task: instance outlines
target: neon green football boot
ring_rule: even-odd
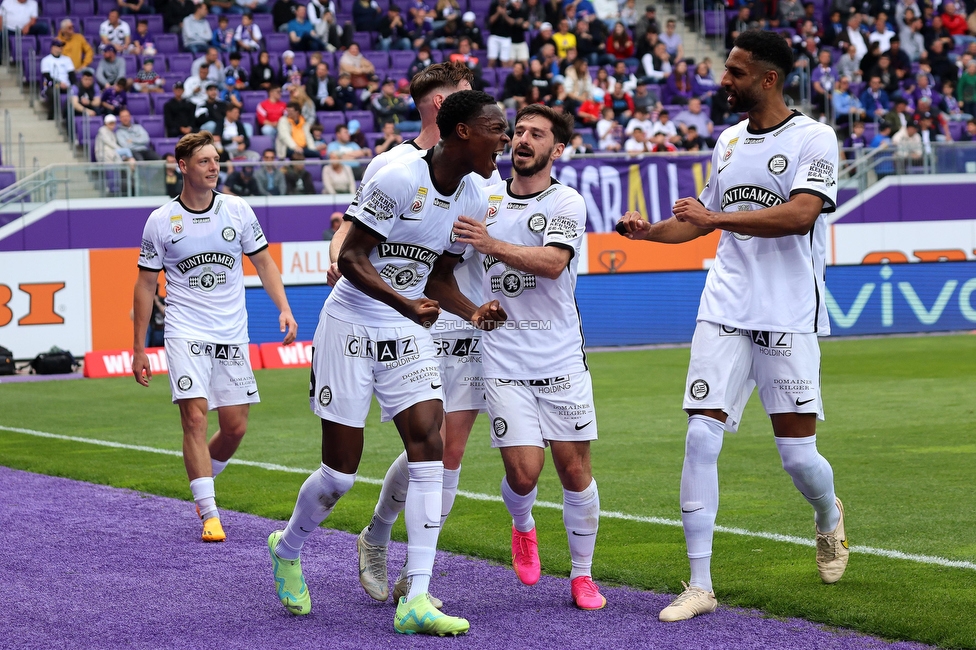
[[[278,557],[274,550],[284,531],[274,531],[269,535],[268,546],[272,561],[277,593],[279,599],[285,608],[293,615],[305,615],[311,612],[311,600],[302,571],[300,559],[286,560]]]
[[[440,636],[454,636],[467,633],[470,627],[469,622],[465,619],[444,614],[434,607],[427,594],[420,594],[408,602],[405,596],[399,599],[394,620],[394,628],[397,633],[406,634],[424,634]]]

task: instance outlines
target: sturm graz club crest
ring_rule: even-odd
[[[181,391],[185,391],[189,390],[192,386],[192,380],[188,375],[183,375],[178,379],[177,386]]]
[[[547,223],[545,215],[541,213],[536,213],[531,215],[528,221],[528,227],[531,232],[536,233],[542,232],[545,228]]]
[[[381,276],[389,280],[393,288],[401,291],[416,285],[422,280],[423,276],[419,264],[411,263],[403,267],[398,267],[391,264],[386,266],[380,273]]]
[[[501,275],[491,276],[491,286],[492,292],[501,292],[508,297],[515,297],[519,295],[526,289],[530,289],[536,287],[536,276],[531,274],[523,274],[516,270],[508,268]]]
[[[200,275],[190,277],[188,283],[190,288],[197,288],[205,292],[211,292],[217,285],[226,283],[226,272],[214,272],[210,266],[204,266]]]
[[[331,403],[332,399],[332,392],[329,386],[324,386],[320,391],[318,396],[318,400],[321,406],[326,407]]]
[[[691,383],[689,393],[692,398],[698,401],[704,400],[707,396],[709,392],[709,387],[706,381],[702,379],[696,379]]]
[[[507,423],[504,419],[500,417],[495,417],[492,422],[492,427],[494,435],[498,438],[504,437],[507,432]]]
[[[231,227],[225,227],[222,231],[222,238],[228,242],[232,242],[236,237],[236,231]]]

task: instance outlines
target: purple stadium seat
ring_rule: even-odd
[[[966,126],[966,122],[960,121],[949,121],[949,131],[951,136],[954,141],[958,141],[962,136]]]
[[[72,0],[70,4],[70,12],[72,15],[83,16],[90,16],[95,14],[95,5],[94,0]]]
[[[127,106],[133,116],[147,116],[151,114],[150,105],[150,99],[148,95],[134,92],[127,93]]]
[[[498,99],[501,93],[499,88],[491,86],[486,86],[483,91],[496,99]]]
[[[334,111],[336,112],[316,112],[316,120],[318,124],[322,125],[323,133],[327,135],[334,133],[336,126],[346,123],[346,118],[342,112]]]
[[[211,29],[217,29],[218,25],[219,16],[212,13],[208,13],[206,19]]]
[[[51,18],[59,19],[67,14],[67,4],[65,0],[44,0],[43,4],[39,12],[40,16],[53,17]]]
[[[84,32],[87,38],[88,34],[93,33],[97,36],[100,25],[106,19],[98,16],[93,16],[84,14],[80,14],[82,17],[82,23]],[[96,37],[95,41],[91,41],[94,47],[100,40]]]
[[[372,47],[372,38],[369,32],[358,32],[353,35],[353,41],[359,45],[361,51],[368,50]]]
[[[260,29],[263,35],[274,32],[274,23],[271,14],[259,14],[261,13],[252,15],[254,22]]]
[[[374,131],[375,120],[372,112],[367,110],[365,111],[346,111],[345,115],[347,123],[354,119],[360,121],[361,129],[365,132]]]
[[[303,52],[295,52],[294,63],[298,68],[300,70],[305,70],[308,64],[308,60],[307,53]]]
[[[173,98],[173,94],[170,92],[165,92],[161,93],[154,93],[151,97],[151,101],[153,108],[153,115],[162,116],[164,111],[164,106],[166,102]]]
[[[288,34],[272,32],[264,33],[265,47],[270,52],[279,54],[289,48],[289,39]]]
[[[243,112],[250,113],[255,112],[257,105],[268,97],[266,91],[241,91],[241,97],[243,105]]]
[[[165,136],[165,130],[163,118],[162,116],[153,116],[146,115],[138,117],[138,124],[144,127],[151,138],[161,138]]]
[[[416,57],[416,53],[412,51],[391,51],[389,54],[392,68],[405,69],[409,68]]]
[[[132,34],[135,34],[136,30],[136,17],[132,15],[122,15],[120,18],[122,22],[126,23],[129,27]]]
[[[141,61],[134,55],[129,54],[127,55],[123,55],[125,62],[126,75],[131,78],[135,77],[141,67]]]
[[[179,37],[175,34],[159,34],[154,36],[154,45],[158,54],[165,56],[171,54],[175,54],[179,52]]]
[[[878,131],[877,127],[877,123],[873,122],[865,122],[864,136],[869,143],[876,135]]]
[[[274,149],[274,140],[271,136],[255,135],[250,140],[250,150],[260,153],[267,149]]]
[[[179,140],[179,138],[153,138],[151,141],[153,148],[161,157],[165,157],[166,154],[175,153],[175,147]]]
[[[191,70],[194,57],[192,54],[184,53],[167,56],[170,76],[177,75],[173,80],[184,81],[189,75]]]
[[[102,16],[106,16],[111,10],[119,8],[116,0],[97,0],[97,9],[98,15]]]

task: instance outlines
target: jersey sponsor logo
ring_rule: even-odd
[[[319,404],[323,407],[327,407],[331,403],[332,399],[332,392],[330,386],[323,386],[318,395],[318,400]]]
[[[183,230],[183,224],[182,215],[178,215],[170,217],[171,226],[171,230],[173,234],[180,234]]]
[[[396,207],[396,203],[394,199],[378,188],[373,188],[371,192],[366,198],[363,207],[363,211],[369,214],[379,221],[383,221],[393,218]]]
[[[548,231],[548,236],[557,236],[566,239],[572,239],[576,237],[579,224],[578,220],[568,217],[555,216],[550,219]]]
[[[738,142],[738,138],[732,138],[728,144],[723,157],[723,162],[727,162],[731,157],[733,153],[735,146]]]
[[[812,398],[805,400],[801,401],[798,397],[795,400],[795,405],[798,406],[802,406],[811,402],[815,401],[816,398]]]
[[[836,184],[834,165],[831,161],[824,159],[817,159],[812,162],[807,173],[807,182],[815,182],[824,183],[827,187],[831,187]]]
[[[225,227],[221,233],[222,238],[227,242],[231,242],[235,239],[237,234],[235,230],[231,227]]]
[[[500,417],[497,417],[492,420],[492,432],[495,437],[500,438],[504,437],[507,432],[508,426],[506,420]]]
[[[803,393],[818,389],[813,380],[805,379],[776,378],[771,381],[778,390],[790,393]]]
[[[724,210],[727,206],[739,203],[752,203],[760,205],[766,208],[774,207],[785,202],[785,199],[769,189],[754,185],[739,185],[730,188],[724,192],[722,199],[722,209]]]
[[[695,400],[698,401],[704,400],[707,396],[709,392],[709,387],[706,381],[702,379],[696,379],[691,384],[689,390],[690,397]]]
[[[489,206],[486,215],[487,218],[493,218],[497,213],[499,209],[504,197],[500,195],[489,195]]]
[[[751,338],[754,344],[759,347],[759,352],[766,356],[775,356],[790,357],[792,353],[792,348],[793,334],[776,332],[754,330],[751,333]]]
[[[780,129],[773,133],[773,138],[778,136],[790,128],[796,125],[796,121],[791,120],[788,124]]]
[[[448,339],[435,339],[434,343],[435,345],[436,356],[441,357],[455,356],[461,359],[470,360],[469,357],[476,357],[476,360],[480,360],[481,356],[480,341],[480,337],[472,337],[470,338]]]
[[[410,208],[411,212],[415,214],[421,212],[423,208],[428,192],[428,189],[424,187],[419,187]]]
[[[536,233],[539,233],[546,229],[547,220],[544,214],[540,213],[535,213],[530,216],[527,223],[529,231]]]
[[[214,272],[212,268],[208,266],[203,266],[201,274],[189,277],[188,284],[190,288],[198,288],[205,292],[210,292],[218,285],[226,283],[226,272]]]
[[[445,209],[450,209],[450,202],[435,197],[434,201],[433,203],[434,207]]]
[[[491,289],[493,293],[501,292],[507,297],[513,298],[519,296],[525,289],[532,289],[536,287],[537,281],[536,276],[532,274],[524,274],[517,270],[508,268],[502,274],[490,277]]]
[[[466,184],[466,180],[462,180],[454,196],[453,195],[453,200],[458,200],[461,196],[463,191]]]
[[[204,357],[208,357],[220,361],[235,362],[221,365],[244,365],[245,358],[241,346],[235,345],[206,343],[195,341],[190,341],[187,345],[188,351],[191,356]]]
[[[719,325],[719,336],[747,336],[749,335],[747,331],[725,325]]]
[[[541,194],[536,198],[536,202],[540,202],[544,200],[548,196],[558,190],[559,186],[558,184],[555,184]]]
[[[378,245],[376,250],[378,255],[381,259],[390,258],[396,258],[407,259],[419,262],[430,268],[438,257],[438,253],[425,247],[415,244],[391,242],[383,242]]]
[[[376,341],[376,361],[383,363],[390,369],[409,363],[420,358],[419,350],[414,335],[409,337],[398,339]]]
[[[506,209],[513,210],[522,210],[528,207],[528,203],[514,202],[510,202],[506,204]]]
[[[759,144],[764,143],[765,137],[750,137],[745,139],[743,144],[746,145]]]
[[[788,159],[783,154],[777,154],[770,158],[767,164],[767,168],[773,175],[781,175],[786,171],[789,165]]]
[[[223,199],[218,199],[216,202],[214,209],[214,214],[218,214],[221,208],[223,203]]]
[[[585,428],[590,425],[593,421],[591,420],[581,425],[577,422],[574,426],[575,430],[579,431]]]
[[[483,267],[486,272],[493,266],[497,264],[501,263],[501,260],[490,255],[486,255],[483,261]]]
[[[401,291],[419,284],[424,278],[426,274],[417,263],[413,262],[401,267],[391,264],[386,265],[380,272],[381,277],[390,281],[392,288]]]
[[[157,251],[152,241],[143,238],[141,243],[140,256],[143,260],[148,261],[156,258],[158,255]]]
[[[185,392],[191,388],[193,384],[192,380],[188,375],[183,375],[178,379],[177,384],[178,389]]]
[[[373,342],[370,338],[348,335],[345,345],[344,352],[345,356],[374,359],[374,347]]]
[[[178,262],[177,268],[180,273],[185,274],[189,271],[199,266],[213,264],[224,266],[229,269],[234,269],[237,259],[233,255],[217,252],[206,252],[194,255]]]
[[[200,224],[210,223],[210,217],[208,216],[206,217],[197,217],[192,219],[192,223],[195,225]]]
[[[258,242],[265,237],[263,230],[259,222],[255,220],[251,223],[252,231],[255,242]]]

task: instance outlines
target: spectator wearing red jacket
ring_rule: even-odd
[[[277,135],[277,126],[278,122],[285,113],[286,105],[282,100],[282,92],[279,86],[273,85],[268,91],[268,98],[260,103],[257,107],[256,112],[256,120],[263,135],[275,138]]]
[[[619,61],[623,60],[628,62],[628,66],[636,66],[637,62],[634,57],[635,47],[633,40],[622,22],[617,22],[614,26],[612,33],[607,39],[606,50],[608,54],[612,55]]]

